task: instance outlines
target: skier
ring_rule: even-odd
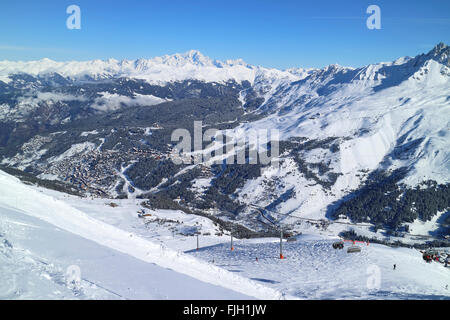
[[[142,210],[138,211],[138,216],[139,218],[143,218],[145,214],[145,210],[144,209],[140,209]]]
[[[393,265],[393,270],[396,270],[396,264]]]

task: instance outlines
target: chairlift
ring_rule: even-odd
[[[343,241],[352,242],[352,246],[351,246],[347,249],[347,253],[357,253],[361,252],[361,247],[357,245],[356,246],[356,242],[362,243],[366,243],[362,241],[350,240],[345,240]],[[368,241],[366,244],[368,245]]]
[[[427,250],[423,252],[423,259],[427,262],[433,262],[431,261],[441,262],[441,257],[438,251],[434,250]]]
[[[361,252],[361,247],[357,246],[358,245],[354,245],[352,246],[347,249],[347,253],[356,253]]]
[[[343,249],[344,247],[344,242],[342,241],[337,241],[339,242],[334,242],[332,245],[333,248],[336,249]]]

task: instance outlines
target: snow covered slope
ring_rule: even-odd
[[[178,233],[171,235],[167,227],[172,222],[145,224],[155,219],[180,219],[185,227],[199,223],[203,233],[214,228],[206,219],[178,212],[162,212],[148,211],[153,215],[144,220],[137,217],[135,200],[115,200],[119,207],[105,206],[105,200],[76,197],[36,187],[23,185],[15,179],[0,172],[0,188],[3,192],[0,202],[0,298],[7,299],[250,299],[254,297],[269,299],[291,298],[312,299],[450,299],[450,292],[446,287],[450,282],[450,270],[437,263],[425,264],[419,251],[405,248],[391,248],[376,244],[364,245],[360,254],[349,254],[344,250],[334,250],[331,245],[335,238],[317,234],[298,236],[296,242],[284,242],[284,260],[278,259],[279,241],[271,238],[234,241],[235,251],[230,251],[228,237],[201,234],[199,251],[193,250],[195,237],[188,237]],[[81,285],[72,289],[67,283],[67,271],[74,266],[80,267]]]
[[[283,162],[279,170],[267,170],[262,177],[248,182],[240,195],[245,203],[271,204],[267,196],[274,193],[264,187],[266,181],[280,179],[283,187],[276,191],[277,197],[291,189],[296,196],[281,204],[277,209],[284,213],[291,213],[309,217],[324,218],[330,204],[342,198],[360,185],[367,173],[376,170],[393,170],[407,167],[408,173],[402,182],[411,187],[430,179],[443,184],[450,183],[450,65],[449,61],[450,47],[441,43],[428,53],[412,58],[402,58],[390,63],[382,63],[355,69],[333,65],[321,70],[310,70],[302,80],[294,82],[281,82],[272,87],[260,109],[266,111],[268,115],[262,119],[254,122],[242,124],[237,130],[243,129],[248,131],[258,129],[275,128],[280,131],[281,141],[294,137],[304,137],[310,140],[336,139],[338,143],[337,152],[331,152],[324,147],[300,154],[306,163],[326,164],[333,174],[339,175],[330,190],[326,190],[296,171],[296,164],[288,159]]]
[[[385,167],[412,165],[419,169],[420,176],[440,182],[448,182],[450,175],[450,169],[448,165],[450,145],[449,129],[450,125],[450,47],[440,44],[427,54],[411,58],[402,58],[390,63],[382,63],[357,69],[347,68],[333,65],[321,70],[313,71],[301,81],[277,84],[261,108],[270,110],[270,115],[262,120],[243,125],[244,129],[267,128],[276,128],[280,130],[282,141],[294,136],[306,137],[310,139],[322,139],[326,137],[336,137],[351,138],[342,144],[341,161],[339,171],[346,173],[357,168],[372,169],[377,168],[386,156],[392,157]],[[404,146],[414,141],[420,144],[410,157],[389,155],[395,148],[398,154]],[[418,180],[411,179],[411,185]]]
[[[50,224],[15,209],[7,208],[1,204],[0,212],[0,299],[252,299],[250,297],[222,287],[206,283],[166,268],[146,262],[58,228]],[[70,270],[75,270],[79,267],[81,282],[76,286],[71,285],[68,280],[75,279],[70,276]],[[184,286],[180,291],[180,284]]]
[[[157,187],[172,188],[180,181],[164,186],[165,182],[189,172],[194,175],[183,190],[169,192],[169,197],[186,191],[193,192],[197,200],[221,182],[219,176],[203,176],[195,173],[196,166],[182,168],[167,175],[157,170],[158,184],[147,183],[151,178],[140,173],[146,160],[127,147],[131,141],[137,149],[154,146],[158,158],[171,155],[159,143],[172,132],[161,131],[159,135],[138,137],[136,133],[156,124],[164,128],[164,119],[159,119],[158,103],[165,101],[175,115],[177,128],[188,127],[195,120],[211,120],[210,127],[222,126],[225,109],[222,99],[211,108],[195,107],[183,100],[194,97],[211,106],[210,96],[230,99],[235,102],[227,120],[234,130],[278,129],[283,143],[296,138],[282,156],[280,168],[267,168],[256,178],[243,179],[242,185],[224,198],[241,202],[234,208],[243,207],[238,221],[253,228],[254,216],[244,212],[250,203],[269,207],[281,213],[319,219],[331,218],[330,209],[360,188],[372,173],[386,173],[405,168],[406,175],[399,182],[411,190],[430,179],[447,186],[450,179],[450,76],[449,47],[441,42],[428,53],[356,68],[331,65],[321,69],[296,68],[283,71],[248,65],[241,61],[214,61],[195,51],[145,60],[123,61],[54,62],[47,59],[29,62],[0,62],[0,78],[12,85],[0,84],[0,90],[17,92],[17,100],[0,105],[0,118],[7,128],[0,132],[6,150],[1,163],[67,181],[93,189],[105,190],[102,195],[114,196],[136,192],[132,185],[139,185],[140,191],[162,191]],[[445,221],[448,208],[443,205],[428,215],[421,217],[412,199],[405,207],[404,217],[393,224],[386,218],[387,227],[397,229],[419,217],[425,220],[440,214]],[[113,118],[96,118],[99,122],[88,123],[92,116],[92,104],[95,111],[118,111]],[[117,77],[141,79],[162,86],[151,87],[144,97],[139,91],[149,83]],[[74,127],[68,126],[76,118],[83,133],[75,138]],[[200,207],[221,210],[209,197]],[[43,128],[43,122],[51,128],[41,136],[29,128]],[[93,157],[112,159],[103,166],[96,166],[97,160],[90,162]],[[383,208],[373,209],[383,213],[399,200],[390,198],[390,203]],[[117,163],[125,163],[119,173],[107,171]],[[115,82],[106,90],[96,91],[97,83],[103,84]],[[170,105],[171,93],[180,90],[179,100]],[[134,176],[125,177],[124,168],[134,169]],[[34,87],[47,93],[38,92],[31,97],[26,97]],[[113,135],[110,126],[125,127]],[[428,197],[430,202],[442,197],[436,193]],[[26,75],[47,76],[52,79],[37,79]],[[153,105],[146,110],[138,109],[139,105]],[[296,220],[286,218],[285,223],[294,225]],[[57,94],[63,87],[67,95]],[[422,228],[424,233],[436,230]],[[68,102],[79,99],[73,106]],[[74,179],[68,172],[77,173]],[[95,156],[88,152],[95,149]],[[364,212],[358,212],[365,219]]]
[[[280,260],[277,256],[279,251],[279,244],[276,240],[272,242],[248,240],[236,241],[235,249],[232,253],[227,245],[221,244],[204,248],[198,252],[191,251],[192,255],[210,261],[214,259],[217,265],[262,283],[293,296],[303,299],[440,299],[450,300],[450,289],[445,289],[450,283],[450,270],[437,263],[427,264],[417,250],[404,248],[390,248],[379,244],[362,245],[361,253],[347,253],[347,244],[343,250],[336,250],[331,247],[334,240],[325,237],[305,235],[300,237],[294,242],[285,243],[283,252],[287,259]],[[396,263],[396,270],[392,268]]]
[[[78,265],[87,275],[85,282],[108,288],[105,298],[111,298],[110,291],[116,296],[128,298],[159,298],[185,299],[195,297],[203,299],[218,298],[244,298],[253,297],[267,299],[277,299],[282,296],[278,291],[271,289],[222,269],[142,238],[113,226],[99,221],[57,199],[30,188],[7,174],[0,172],[0,209],[2,242],[1,255],[5,280],[0,287],[0,292],[7,298],[41,298],[46,296],[62,298],[71,297],[70,292],[63,288],[57,290],[62,284],[61,276],[62,270],[69,265]],[[43,293],[32,287],[41,281],[45,283]],[[21,281],[21,276],[30,271],[30,283]],[[130,285],[136,285],[133,292],[128,292]],[[93,292],[91,298],[98,294],[106,294],[101,292]]]

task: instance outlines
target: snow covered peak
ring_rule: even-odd
[[[339,71],[343,69],[347,69],[345,67],[341,66],[338,64],[331,64],[327,66],[324,69],[324,71],[330,72]]]
[[[407,62],[412,59],[411,57],[407,56],[403,57],[401,57],[393,61],[393,65],[401,65]]]
[[[385,68],[391,66],[403,65],[407,67],[422,64],[429,60],[434,60],[448,67],[450,66],[450,50],[446,44],[440,43],[427,54],[423,54],[414,58],[404,57],[390,63],[382,63],[358,69],[340,66],[336,64],[330,65],[322,69],[308,69],[294,68],[284,71],[249,65],[241,59],[220,61],[211,59],[197,50],[191,50],[184,53],[180,53],[147,59],[127,60],[118,61],[114,59],[102,60],[57,62],[46,58],[36,61],[0,61],[0,81],[7,83],[11,81],[10,76],[14,74],[23,73],[35,76],[39,75],[56,74],[73,79],[104,79],[116,77],[128,77],[142,79],[155,84],[161,84],[173,81],[180,81],[194,79],[209,82],[225,82],[231,80],[238,82],[248,81],[252,84],[263,75],[263,80],[271,83],[283,80],[283,82],[296,81],[312,76],[318,81],[338,76],[346,81],[353,79],[377,79],[381,77],[385,77],[388,72]],[[350,78],[350,73],[359,70],[364,73],[355,74],[355,78]],[[379,69],[383,69],[380,77],[378,73]],[[343,73],[348,75],[343,77]]]
[[[200,51],[196,50],[189,50],[191,51],[187,51],[183,56],[184,56],[187,58],[191,59],[192,62],[199,63],[203,63],[203,61],[210,61],[210,59],[202,54]]]
[[[156,57],[148,61],[150,61],[171,66],[184,66],[189,64],[199,66],[213,66],[213,61],[208,57],[203,55],[200,51],[195,50],[191,50],[181,54],[179,53],[171,55],[165,55],[161,57]]]
[[[444,44],[446,43],[441,42],[435,46],[432,51],[433,52],[437,52],[448,51],[449,49],[448,45]]]
[[[441,42],[432,49],[427,55],[427,57],[429,57],[448,67],[450,67],[450,48],[445,44]]]
[[[56,62],[47,58],[36,61],[25,62],[21,61],[0,61],[0,81],[10,83],[9,75],[24,73],[36,76],[40,76],[52,73],[56,73],[75,80],[87,78],[102,79],[116,77],[129,77],[146,80],[151,83],[159,84],[174,81],[193,79],[211,82],[222,82],[233,80],[237,82],[247,81],[254,82],[254,67],[248,65],[241,60],[214,61],[197,50],[191,50],[181,54],[166,55],[149,59],[125,60],[119,61],[114,59],[85,61]]]
[[[289,68],[291,69],[287,69],[286,71],[298,77],[299,79],[297,80],[301,80],[304,79],[309,76],[312,72],[318,71],[318,69],[310,68],[304,69],[306,68]]]

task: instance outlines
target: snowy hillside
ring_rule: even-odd
[[[260,108],[270,110],[270,115],[264,119],[245,125],[245,129],[264,128],[278,128],[281,133],[281,141],[294,136],[315,139],[326,137],[350,138],[342,146],[338,171],[345,173],[357,169],[374,169],[380,166],[383,159],[388,161],[383,167],[414,166],[419,177],[408,180],[412,185],[417,184],[417,180],[424,177],[447,183],[450,176],[450,168],[447,164],[449,159],[449,151],[450,87],[450,64],[448,58],[450,50],[446,45],[441,44],[428,54],[411,59],[399,59],[391,63],[382,63],[358,69],[345,68],[334,65],[312,73],[301,81],[274,85],[270,95]],[[402,149],[413,142],[418,144],[411,157],[401,156]],[[401,162],[402,158],[408,158],[408,162]],[[395,150],[398,155],[390,155]]]
[[[362,245],[362,251],[358,254],[350,254],[343,250],[336,250],[332,248],[333,240],[325,237],[305,235],[298,237],[296,242],[285,243],[283,252],[286,258],[282,260],[275,258],[279,248],[279,242],[238,241],[233,252],[229,251],[228,245],[221,244],[205,248],[198,252],[192,252],[193,255],[210,261],[214,259],[217,265],[259,282],[293,296],[303,299],[444,299],[450,299],[450,289],[445,289],[450,280],[449,270],[438,264],[429,265],[423,262],[421,255],[417,250],[401,248],[395,249],[376,244]],[[395,263],[396,269],[392,270]]]
[[[109,206],[105,200],[78,197],[22,184],[10,176],[0,172],[0,188],[5,191],[0,198],[0,262],[1,274],[0,297],[6,299],[283,299],[450,299],[450,294],[446,287],[450,282],[449,269],[438,263],[425,264],[419,251],[413,249],[391,248],[375,244],[362,245],[362,253],[349,255],[345,250],[335,250],[330,246],[337,238],[316,233],[297,237],[296,242],[284,242],[284,260],[278,258],[278,239],[235,240],[235,251],[230,251],[229,236],[214,236],[215,226],[207,219],[172,211],[148,211],[146,219],[138,218],[135,211],[141,207],[135,200],[115,200],[116,206]],[[81,271],[81,282],[76,288],[67,283],[67,272],[75,266]],[[200,230],[200,250],[195,250],[196,241],[191,228]],[[396,270],[392,269],[393,263],[397,265]]]
[[[367,176],[365,172],[393,170],[407,167],[408,173],[401,181],[412,188],[429,179],[446,185],[450,178],[450,130],[450,90],[449,47],[441,43],[428,54],[412,58],[403,58],[390,63],[382,63],[358,69],[331,66],[321,70],[311,71],[310,75],[299,81],[292,83],[285,82],[273,87],[270,94],[260,108],[270,114],[259,121],[243,124],[238,129],[248,130],[274,128],[280,129],[281,140],[297,137],[320,140],[331,137],[339,142],[338,152],[330,152],[326,147],[302,154],[306,162],[327,164],[330,171],[340,176],[328,192],[319,185],[310,185],[302,174],[292,174],[297,164],[289,160],[283,161],[279,171],[269,170],[261,177],[252,181],[248,181],[241,194],[242,200],[248,203],[270,204],[267,193],[274,193],[263,186],[267,180],[280,178],[282,187],[275,192],[278,196],[291,189],[297,195],[278,207],[281,212],[295,214],[307,217],[324,218],[330,204],[340,199],[359,186]]]
[[[400,233],[397,240],[407,233],[424,235],[440,241],[449,233],[450,185],[450,135],[450,48],[441,42],[427,53],[357,68],[331,65],[321,69],[296,68],[281,70],[249,65],[240,60],[224,62],[213,60],[196,51],[148,59],[116,61],[55,62],[47,59],[27,62],[0,61],[0,164],[13,175],[27,175],[29,180],[48,179],[39,183],[67,192],[102,198],[144,198],[150,208],[180,210],[214,216],[224,223],[235,223],[248,229],[242,233],[272,232],[251,205],[257,205],[271,211],[294,235],[312,227],[296,218],[326,219],[370,225],[357,231],[365,236],[389,239],[393,233]],[[192,129],[194,121],[202,121],[204,130],[213,128],[250,134],[254,129],[277,129],[280,134],[280,166],[260,165],[221,165],[208,162],[192,165],[176,165],[171,161],[175,144],[170,139],[175,129]],[[348,230],[348,226],[333,228],[334,234]],[[225,155],[218,153],[217,159],[223,159]]]
[[[105,246],[65,231],[16,209],[7,208],[0,204],[0,299],[193,299],[251,299],[251,297],[214,285],[206,283],[164,267],[143,261]],[[71,270],[76,270],[80,271],[81,283],[71,284],[70,280],[78,281],[70,275]],[[181,283],[185,289],[178,290]]]
[[[181,299],[237,299],[253,297],[265,299],[276,299],[281,296],[277,291],[246,280],[234,274],[176,251],[95,219],[63,202],[38,190],[34,190],[0,171],[0,232],[1,238],[0,255],[3,280],[0,286],[0,296],[5,299],[21,298],[80,298]],[[65,281],[65,269],[75,264],[83,273],[81,292],[72,292],[67,289]]]

